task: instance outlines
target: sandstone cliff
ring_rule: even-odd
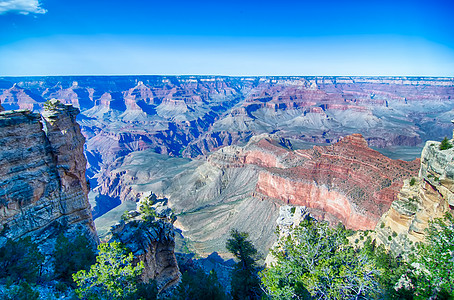
[[[128,216],[112,228],[111,232],[112,236],[111,240],[119,241],[132,251],[135,257],[134,262],[142,261],[145,267],[140,279],[144,282],[151,280],[156,280],[159,293],[176,285],[180,279],[180,274],[174,251],[175,245],[175,234],[173,224],[175,218],[171,210],[167,206],[167,199],[163,198],[158,199],[153,193],[139,201],[137,210],[128,212]],[[148,209],[142,209],[140,205],[147,205]]]
[[[84,139],[75,120],[79,110],[70,106],[61,104],[57,101],[48,102],[47,110],[42,115],[25,110],[9,111],[0,111],[0,172],[2,176],[0,180],[0,225],[1,231],[0,244],[4,243],[7,238],[16,239],[28,236],[40,244],[41,250],[48,255],[53,251],[53,239],[62,231],[86,233],[95,245],[98,240],[87,197],[88,189],[85,177],[86,161],[83,152]]]
[[[423,241],[425,237],[424,229],[428,228],[428,222],[433,219],[442,217],[447,212],[452,212],[454,208],[454,149],[439,150],[440,142],[428,141],[423,150],[421,156],[421,163],[419,176],[411,180],[405,180],[405,183],[398,195],[398,200],[392,203],[391,207],[382,217],[375,230],[377,239],[397,253],[406,253],[414,247],[414,243]]]

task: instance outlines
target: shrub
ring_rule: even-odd
[[[380,271],[375,268],[374,263],[359,250],[349,244],[345,230],[341,227],[330,228],[328,223],[309,220],[305,220],[298,227],[291,229],[289,236],[279,238],[278,247],[271,251],[277,262],[260,273],[263,287],[268,295],[274,299],[366,299],[373,298],[377,288]]]
[[[429,227],[426,229],[427,235],[427,244],[419,244],[415,260],[417,268],[413,273],[416,278],[414,282],[416,289],[415,294],[418,299],[450,299],[454,298],[454,263],[453,255],[454,251],[454,217],[447,213],[443,219],[436,219],[429,223]]]
[[[125,222],[129,220],[130,218],[129,211],[127,210],[125,210],[122,215],[121,218],[121,220],[125,221]]]
[[[39,251],[37,245],[32,242],[30,237],[29,237],[15,241],[9,239],[4,246],[0,248],[0,278],[10,278],[14,283],[23,280],[30,282],[36,282],[40,273],[42,264],[44,260],[44,256]]]
[[[156,216],[156,211],[154,207],[152,206],[154,203],[154,199],[157,197],[153,194],[154,197],[144,199],[139,208],[139,210],[142,215],[142,219],[146,222],[151,222],[155,220],[157,215]]]
[[[410,182],[410,186],[414,186],[416,182],[416,180],[413,176],[413,178],[411,178]]]
[[[92,265],[89,271],[81,270],[72,276],[78,287],[75,291],[80,298],[97,299],[122,299],[132,297],[137,291],[137,280],[144,268],[143,261],[136,266],[132,266],[133,254],[129,252],[118,242],[115,242],[102,244],[98,245],[99,254],[96,258],[96,264]]]
[[[203,271],[199,268],[194,272],[186,271],[182,274],[182,278],[181,282],[173,294],[173,300],[190,300],[194,299],[203,300],[222,300],[227,298],[225,293],[217,278],[216,272],[212,271],[208,275]]]
[[[369,240],[364,245],[363,251],[369,258],[375,262],[375,267],[382,271],[378,278],[380,294],[378,299],[414,299],[404,291],[396,291],[395,287],[402,275],[408,273],[408,265],[404,259],[400,256],[394,256],[392,252],[386,250],[383,244],[377,246],[375,241]]]
[[[447,138],[448,137],[445,137],[440,144],[439,147],[440,150],[446,150],[452,148],[453,146],[449,141]]]
[[[13,286],[7,289],[4,296],[6,300],[38,300],[40,295],[39,292],[34,290],[26,281],[22,281],[17,285]]]
[[[55,289],[58,291],[63,293],[67,291],[68,287],[64,282],[57,282],[55,286]]]
[[[57,238],[55,250],[53,256],[54,256],[55,272],[58,278],[68,283],[73,284],[72,274],[73,274],[81,270],[88,270],[91,265],[95,263],[95,256],[94,245],[91,244],[85,235],[81,234],[70,240],[61,232]]]

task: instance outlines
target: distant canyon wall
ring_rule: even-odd
[[[0,100],[7,109],[19,108],[41,110],[44,101],[55,98],[80,108],[82,113],[80,119],[82,130],[87,139],[87,149],[91,173],[100,167],[96,164],[111,163],[117,158],[133,151],[151,149],[158,153],[189,157],[204,155],[223,146],[247,141],[251,136],[263,133],[278,132],[282,137],[293,138],[312,143],[337,142],[341,136],[361,132],[371,146],[382,147],[419,145],[427,139],[438,139],[449,133],[450,127],[446,124],[454,115],[451,111],[454,107],[454,78],[394,77],[242,77],[204,76],[70,76],[65,77],[14,77],[0,78]]]

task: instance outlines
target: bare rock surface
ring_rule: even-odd
[[[0,172],[2,176],[0,180],[0,225],[1,231],[0,244],[4,243],[7,238],[16,239],[28,236],[40,244],[43,251],[47,254],[51,254],[56,236],[62,231],[84,233],[96,244],[98,240],[87,197],[88,189],[85,177],[86,161],[83,152],[84,138],[80,132],[79,126],[75,121],[78,109],[54,101],[42,115],[25,110],[9,111],[0,111]]]
[[[405,254],[410,251],[416,242],[424,241],[425,237],[425,231],[430,221],[436,218],[441,218],[445,213],[454,211],[454,148],[443,150],[439,150],[440,142],[428,141],[423,150],[421,156],[421,164],[419,173],[419,177],[415,177],[412,182],[407,179],[398,195],[398,200],[393,202],[389,210],[382,217],[375,230],[377,239],[395,252]]]

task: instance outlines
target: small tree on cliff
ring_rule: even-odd
[[[76,291],[79,298],[88,299],[125,299],[134,295],[137,291],[137,279],[145,268],[142,261],[136,266],[132,266],[133,254],[126,251],[119,242],[115,242],[102,244],[98,245],[99,254],[96,258],[96,264],[92,265],[89,271],[81,270],[72,276],[78,287]]]
[[[348,232],[341,226],[330,228],[326,222],[319,222],[310,219],[303,222],[291,231],[289,235],[279,240],[279,246],[272,253],[277,261],[272,267],[261,272],[261,278],[267,294],[274,299],[363,299],[372,298],[378,287],[377,277],[379,272],[367,255],[349,245],[346,237]]]
[[[448,137],[445,137],[440,144],[439,147],[440,150],[446,150],[452,148],[453,146],[449,141],[447,138]]]
[[[259,257],[258,253],[253,244],[248,239],[248,234],[244,232],[240,232],[234,228],[230,233],[231,238],[227,240],[226,246],[227,250],[233,254],[239,261],[235,266],[235,268],[232,274],[231,284],[232,290],[232,295],[233,299],[260,299],[262,292],[260,288],[260,280],[258,276],[258,272],[257,261]]]

